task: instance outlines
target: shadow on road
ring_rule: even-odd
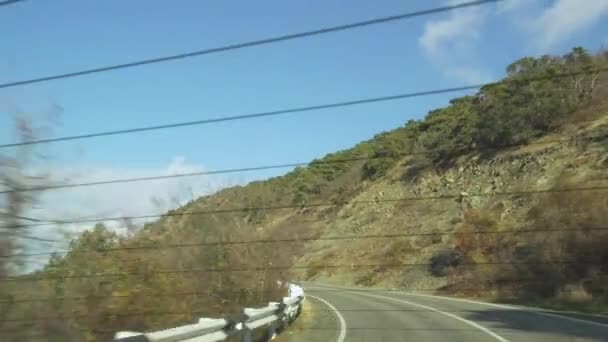
[[[571,338],[584,338],[593,339],[599,341],[608,341],[608,324],[605,323],[608,319],[600,317],[585,317],[585,320],[598,323],[598,325],[588,323],[572,321],[564,318],[556,317],[554,313],[545,312],[553,316],[548,316],[534,312],[518,310],[498,309],[471,310],[461,314],[462,317],[479,323],[491,329],[501,335],[515,335],[521,333],[538,333],[543,335],[552,334],[559,336]],[[573,318],[582,319],[581,317],[571,317]]]

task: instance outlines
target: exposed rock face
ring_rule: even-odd
[[[608,184],[606,137],[585,144],[569,139],[557,143],[535,144],[515,149],[501,151],[492,156],[472,155],[457,161],[455,166],[441,170],[428,170],[418,175],[417,179],[402,179],[402,175],[407,167],[407,160],[393,169],[387,177],[370,184],[351,201],[375,201],[366,205],[347,205],[321,226],[327,235],[388,234],[403,233],[424,234],[436,232],[436,236],[421,236],[413,238],[395,238],[388,240],[365,240],[331,243],[311,243],[300,261],[305,264],[315,260],[322,263],[327,252],[331,254],[333,263],[347,261],[356,264],[371,264],[389,260],[395,263],[411,264],[416,263],[425,264],[435,255],[454,246],[453,232],[465,218],[465,212],[473,210],[482,210],[491,213],[496,221],[509,223],[510,227],[525,226],[529,209],[539,202],[540,195],[533,192],[556,188],[576,187],[592,184]],[[425,267],[405,267],[401,269],[366,270],[354,268],[342,273],[332,270],[320,270],[314,277],[344,282],[406,287],[410,289],[441,287],[449,281],[449,277],[433,277]],[[514,247],[513,257],[525,258],[530,252],[526,243]]]

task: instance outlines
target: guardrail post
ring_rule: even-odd
[[[280,322],[276,321],[269,324],[267,334],[267,340],[271,340],[275,338],[276,336],[277,328],[279,323]]]
[[[267,339],[270,340],[274,339],[276,337],[276,333],[281,331],[282,326],[282,322],[284,317],[284,313],[285,307],[284,303],[282,301],[280,302],[272,302],[270,303],[278,304],[278,309],[276,314],[278,319],[278,320],[273,322],[269,324],[268,331]]]
[[[243,335],[242,341],[245,342],[251,342],[253,341],[252,330],[251,330],[245,326],[244,326],[242,330],[242,337]]]
[[[303,299],[304,298],[300,297],[300,301],[299,301],[297,309],[295,315],[294,314],[293,320],[294,320],[300,316],[302,308],[303,303]]]
[[[252,342],[253,336],[252,338],[252,333],[251,329],[248,328],[246,323],[248,318],[249,317],[245,314],[245,310],[243,308],[242,313],[238,319],[237,320],[239,323],[236,324],[236,329],[239,331],[238,336],[241,336],[240,340],[243,342]]]
[[[288,323],[289,317],[286,311],[289,307],[284,302],[281,302],[279,307],[280,307],[279,319],[277,323],[276,329],[275,331],[280,333],[281,332],[287,327]]]

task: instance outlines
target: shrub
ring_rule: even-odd
[[[434,276],[439,277],[443,277],[448,275],[450,269],[457,267],[463,262],[463,256],[461,252],[457,250],[447,250],[433,256],[430,260],[429,268],[429,272]]]
[[[556,295],[556,299],[560,301],[565,303],[576,304],[585,304],[590,302],[593,300],[593,296],[585,290],[583,286],[579,285],[566,285],[558,290]]]

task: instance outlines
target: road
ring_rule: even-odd
[[[608,341],[608,317],[602,316],[558,315],[553,312],[541,311],[534,309],[423,295],[411,294],[394,291],[354,288],[346,288],[308,283],[305,287],[309,308],[308,319],[311,323],[290,335],[289,341],[349,342],[368,341],[388,342],[399,341],[466,341],[479,342],[483,341],[518,342],[547,341]]]

